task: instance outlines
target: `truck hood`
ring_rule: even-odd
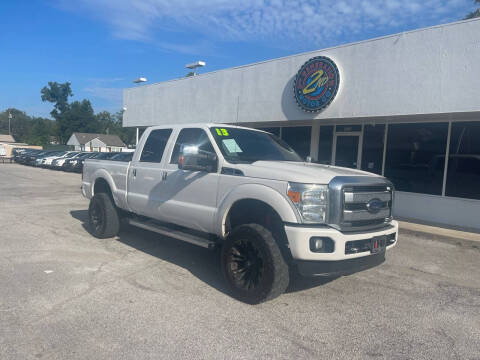
[[[341,167],[303,162],[269,161],[258,161],[251,164],[236,164],[235,167],[243,172],[244,176],[258,178],[284,181],[304,183],[328,184],[335,176],[362,176],[379,177],[379,175],[359,170]]]

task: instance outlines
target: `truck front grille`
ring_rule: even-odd
[[[343,231],[352,231],[373,229],[385,226],[391,221],[392,216],[393,186],[389,181],[383,178],[369,177],[338,177],[333,179],[329,186],[331,194],[330,219],[331,225]]]

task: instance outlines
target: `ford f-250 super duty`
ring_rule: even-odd
[[[143,133],[131,162],[127,163],[98,160],[86,160],[83,172],[82,193],[90,199],[89,220],[92,233],[99,238],[114,237],[119,232],[121,220],[135,226],[208,248],[221,247],[221,268],[232,295],[243,301],[254,304],[276,297],[285,291],[289,283],[289,271],[294,270],[303,275],[340,275],[347,274],[380,264],[385,260],[385,251],[396,244],[398,236],[398,224],[392,218],[393,185],[381,176],[357,170],[305,162],[285,143],[274,135],[259,130],[218,124],[151,126]]]

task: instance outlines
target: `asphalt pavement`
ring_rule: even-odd
[[[218,253],[135,228],[127,228],[115,239],[99,240],[90,235],[86,226],[88,201],[80,195],[80,175],[10,164],[0,165],[0,359],[301,359],[480,359],[480,250],[475,244],[437,241],[410,234],[400,235],[398,246],[387,253],[387,262],[378,267],[338,279],[297,279],[286,294],[272,301],[255,306],[240,303],[228,295],[219,270]]]

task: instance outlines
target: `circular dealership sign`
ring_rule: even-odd
[[[339,87],[340,77],[338,69],[335,63],[329,57],[319,56],[310,59],[301,67],[296,76],[294,82],[294,90],[295,98],[298,104],[304,111],[313,112],[318,112],[322,110],[332,102],[336,95]]]

